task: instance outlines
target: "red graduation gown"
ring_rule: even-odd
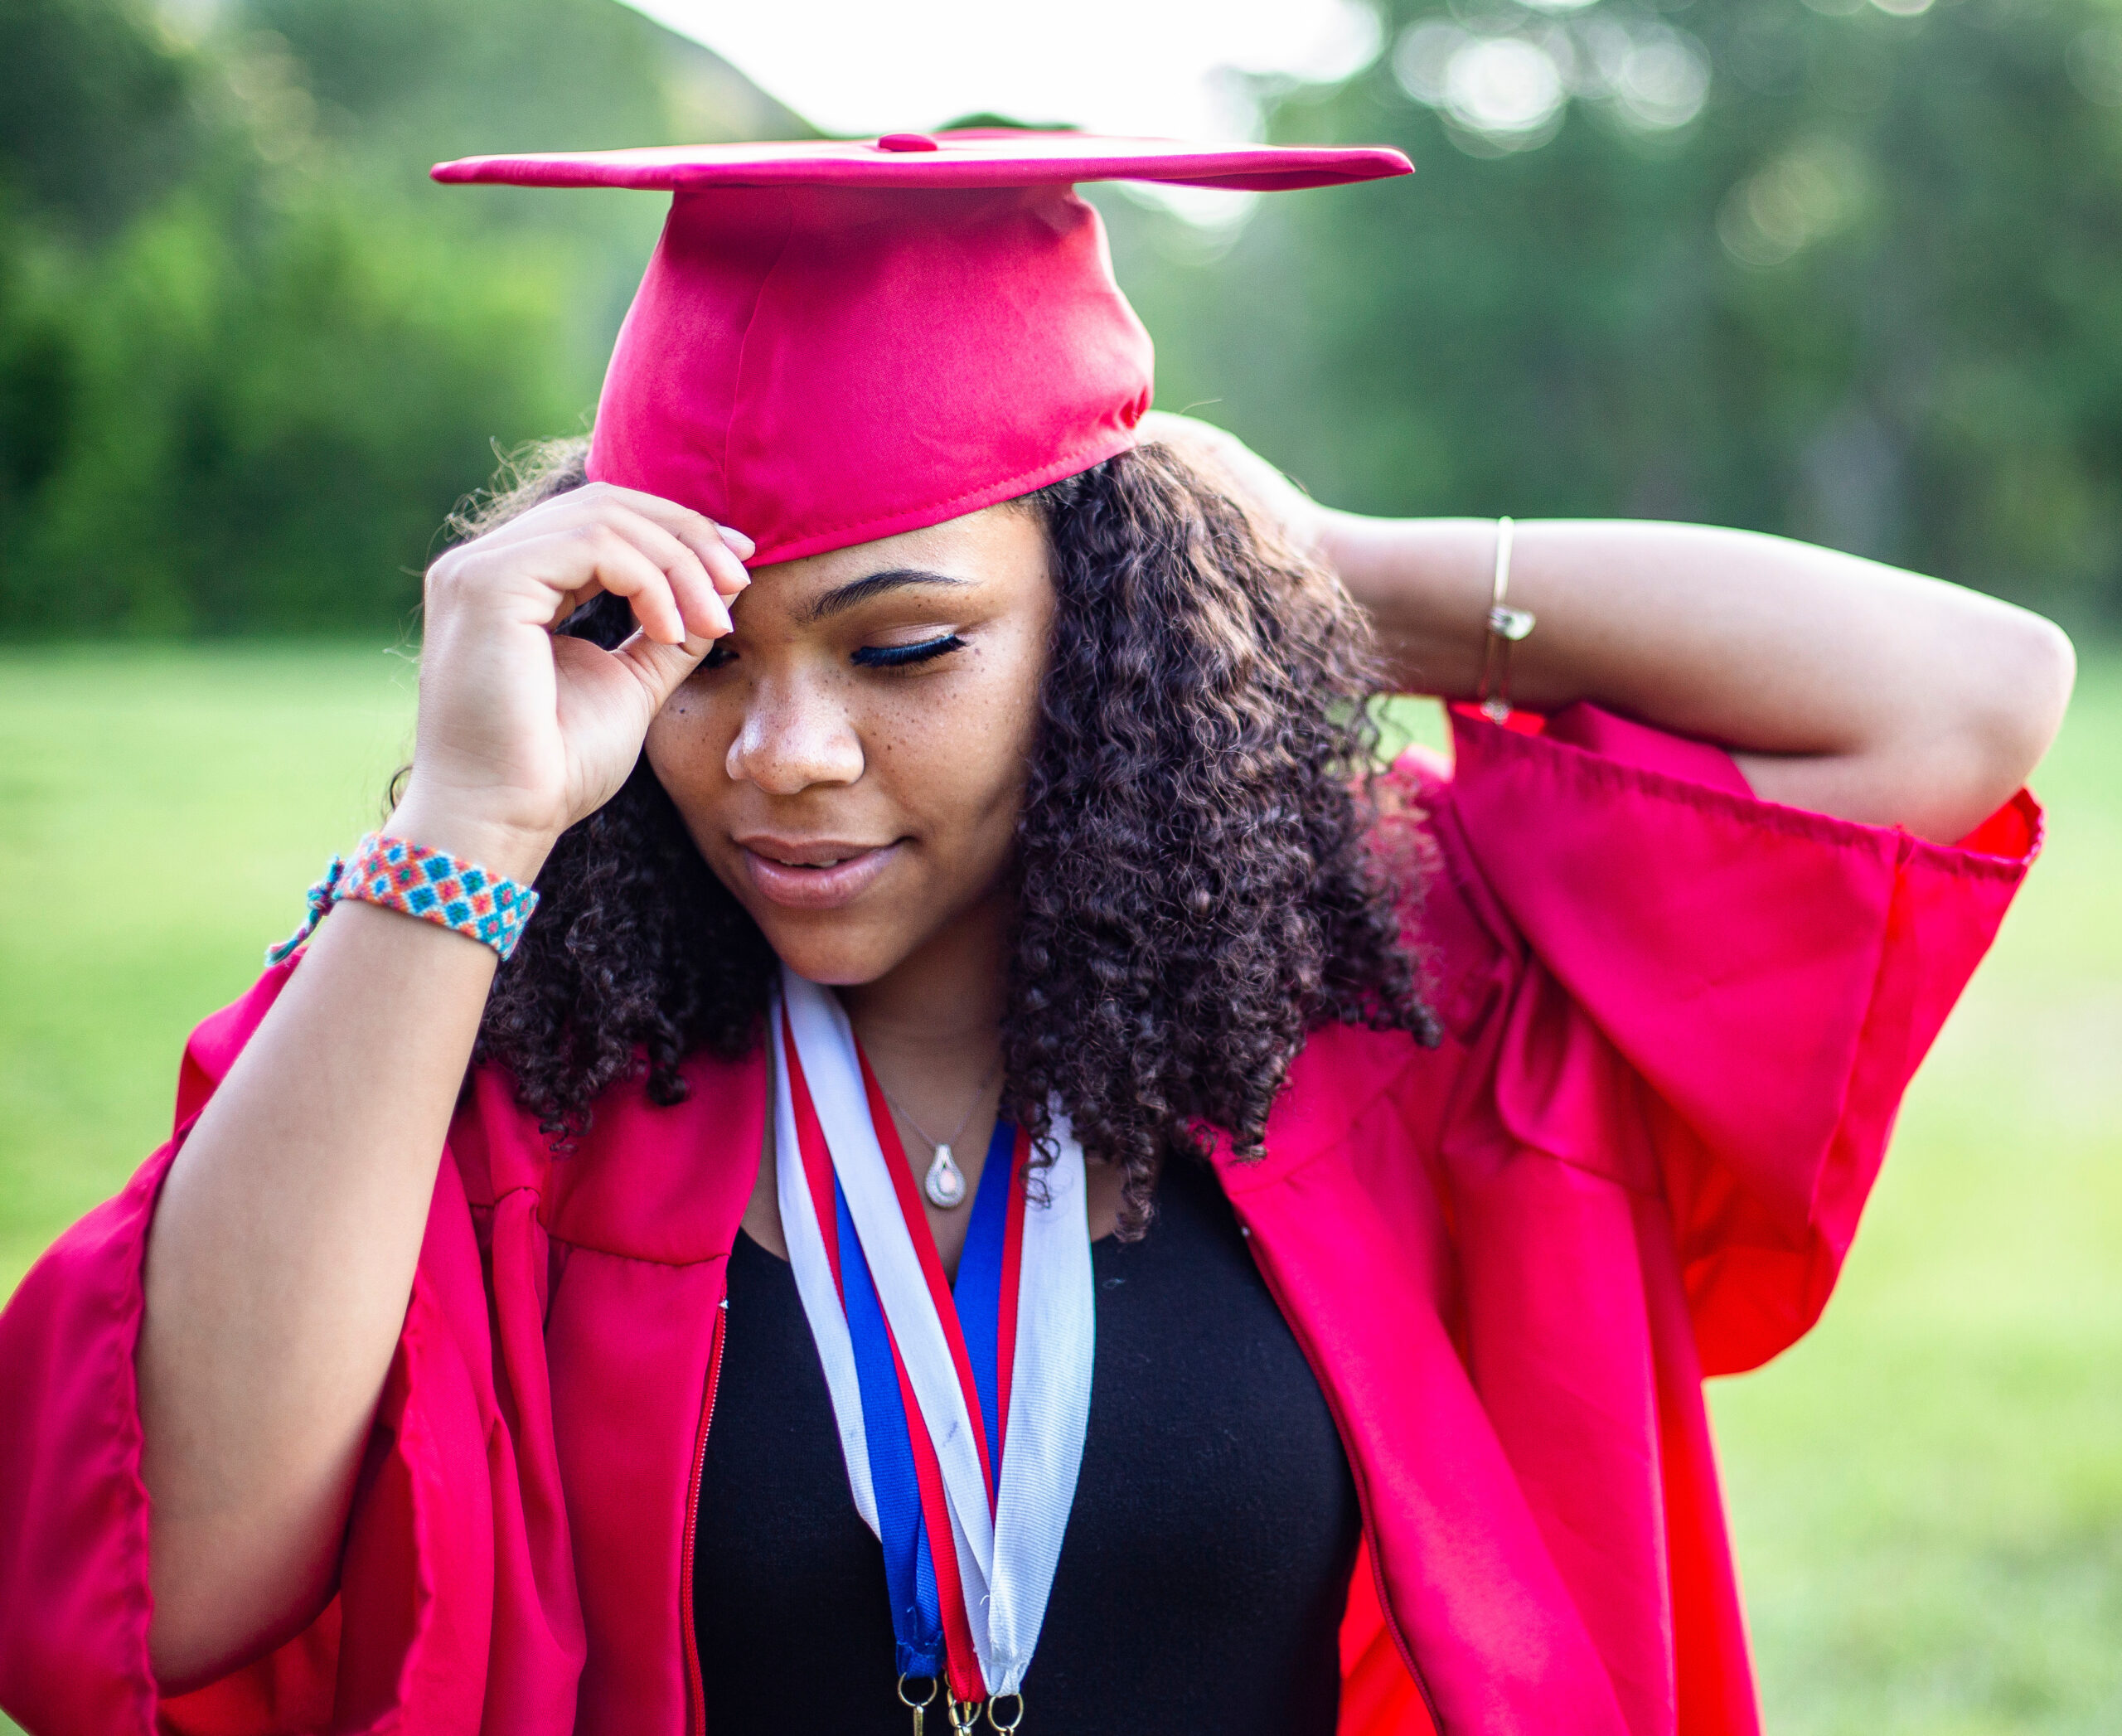
[[[1726,754],[1577,706],[1533,734],[1459,711],[1452,778],[1410,756],[1397,773],[1414,808],[1405,861],[1428,878],[1415,933],[1447,1036],[1440,1049],[1341,1027],[1317,1032],[1292,1069],[1257,1164],[1218,1163],[1228,1193],[1341,1427],[1364,1510],[1366,1545],[1344,1631],[1344,1732],[1619,1736],[1751,1736],[1757,1718],[1700,1382],[1772,1357],[1818,1318],[1850,1241],[1905,1085],[1989,940],[2038,843],[2038,809],[2023,794],[1959,849],[1756,801]],[[690,1061],[688,1102],[656,1109],[632,1086],[609,1093],[580,1152],[559,1163],[497,1076],[478,1074],[450,1132],[415,1283],[349,1527],[339,1595],[312,1627],[270,1656],[183,1698],[160,1699],[147,1666],[148,1531],[133,1371],[144,1236],[170,1155],[293,968],[283,966],[194,1033],[181,1072],[175,1136],[125,1190],[60,1239],[0,1317],[0,1704],[38,1736],[163,1731],[245,1736],[300,1731],[697,1736],[706,1726],[688,1622],[690,1517],[719,1346],[724,1263],[753,1186],[768,1095],[764,1060]]]

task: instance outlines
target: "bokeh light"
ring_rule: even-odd
[[[1541,3],[1471,25],[1436,17],[1418,22],[1403,32],[1394,47],[1391,66],[1400,88],[1412,99],[1445,115],[1456,143],[1480,154],[1533,148],[1553,137],[1572,98],[1598,104],[1629,130],[1663,133],[1684,127],[1699,114],[1710,94],[1710,57],[1695,37],[1646,16],[1606,7],[1593,14],[1588,0],[1541,0]]]

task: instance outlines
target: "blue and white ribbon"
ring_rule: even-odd
[[[850,1028],[836,996],[786,970],[774,1021],[777,1180],[783,1234],[831,1394],[856,1508],[886,1545],[902,1662],[933,1658],[937,1628],[970,1632],[985,1695],[1019,1693],[1036,1645],[1075,1491],[1088,1414],[1096,1329],[1082,1152],[1061,1117],[1054,1118],[1059,1155],[1045,1172],[1042,1200],[1021,1201],[1021,1244],[1015,1256],[986,1246],[998,1223],[985,1171],[974,1210],[979,1243],[969,1242],[958,1285],[971,1284],[962,1332],[908,1174],[894,1177]],[[1013,1263],[1019,1268],[1012,1343],[993,1348],[1007,1391],[1007,1410],[991,1435],[979,1416],[987,1380],[967,1388],[966,1351],[1010,1311],[980,1297]],[[937,1472],[951,1535],[952,1560],[908,1559],[908,1515],[922,1515],[916,1468],[925,1443]],[[937,1625],[902,1604],[905,1570],[939,1598],[955,1588],[962,1608],[938,1610]],[[805,1133],[830,1152],[831,1242],[820,1217],[821,1181],[805,1168]],[[972,1661],[951,1658],[953,1691],[962,1696]],[[900,1392],[915,1401],[891,1416],[889,1401]],[[868,1313],[873,1300],[885,1331],[881,1341]],[[925,1524],[914,1547],[933,1551]]]

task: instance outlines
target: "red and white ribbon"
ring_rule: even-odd
[[[1036,1645],[1075,1492],[1088,1419],[1096,1334],[1083,1154],[1060,1113],[1052,1117],[1058,1156],[1044,1173],[1043,1198],[1026,1204],[1015,1331],[997,1491],[991,1511],[979,1431],[914,1236],[929,1234],[925,1219],[916,1224],[889,1172],[873,1120],[851,1029],[836,996],[783,968],[781,1003],[773,1017],[777,1181],[783,1236],[831,1394],[855,1503],[873,1532],[879,1529],[860,1386],[850,1332],[801,1155],[801,1134],[785,1045],[790,1043],[942,1477],[952,1526],[965,1614],[989,1695],[1019,1693]]]

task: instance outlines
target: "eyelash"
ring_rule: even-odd
[[[850,654],[850,660],[860,667],[900,668],[919,665],[963,647],[965,642],[957,634],[947,634],[929,641],[907,645],[860,647]],[[729,653],[719,643],[711,647],[700,667],[709,669],[722,667],[729,660]]]
[[[850,660],[861,667],[899,668],[922,663],[963,647],[964,641],[957,634],[947,634],[933,640],[908,645],[861,647],[852,652]]]

